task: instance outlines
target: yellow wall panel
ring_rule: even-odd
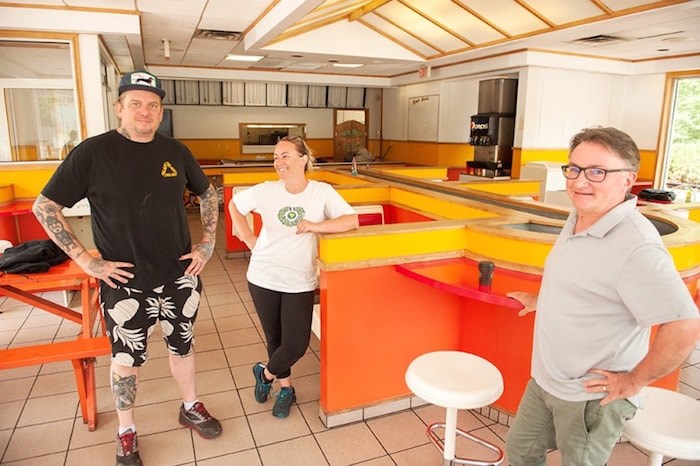
[[[667,248],[673,259],[676,267],[679,270],[687,270],[700,264],[700,245],[696,243],[683,246],[673,247]]]
[[[467,160],[473,160],[473,147],[465,143],[442,143],[420,142],[389,140],[383,140],[381,154],[386,154],[385,161],[394,161],[412,164],[442,167],[464,167]]]
[[[337,191],[347,202],[352,204],[359,203],[386,203],[391,201],[390,187],[358,187],[346,188],[338,187]]]
[[[14,195],[16,199],[35,199],[51,177],[55,170],[53,167],[49,169],[23,170],[12,170],[0,171],[0,185],[13,185]]]
[[[11,202],[15,200],[14,190],[12,184],[7,184],[9,185],[4,185],[0,186],[0,204],[4,205]]]
[[[257,155],[265,156],[265,158],[272,159],[272,151],[268,154],[242,154],[241,151],[240,139],[234,139],[221,138],[217,139],[179,139],[179,141],[186,145],[197,159],[223,159],[232,160],[255,159]],[[333,151],[333,139],[308,139],[307,143],[312,150],[314,155],[323,157],[332,157]]]
[[[656,165],[657,159],[657,152],[654,150],[640,150],[640,168],[638,174],[638,178],[641,180],[654,180],[655,176]]]
[[[351,184],[356,185],[370,184],[372,183],[364,179],[353,176],[349,174],[345,175],[340,173],[323,170],[315,170],[309,173],[309,178],[335,185]]]
[[[260,183],[264,181],[278,180],[278,175],[273,171],[265,172],[251,172],[225,173],[223,176],[223,184],[226,186],[233,186],[250,185]]]
[[[447,179],[447,168],[418,168],[414,167],[404,168],[396,168],[384,169],[377,167],[382,171],[389,173],[410,177],[424,179]]]
[[[398,204],[407,206],[417,210],[431,214],[447,219],[463,219],[486,218],[494,217],[496,215],[489,212],[453,202],[436,198],[431,198],[427,196],[395,188],[391,188],[391,202]]]
[[[345,262],[351,262],[399,257],[410,255],[419,255],[453,251],[463,249],[465,240],[464,227],[460,226],[452,229],[442,229],[425,231],[403,232],[399,234],[383,233],[376,236],[348,237],[322,237],[320,241],[320,259],[327,265]]]
[[[468,229],[466,233],[466,238],[467,244],[466,249],[480,255],[486,256],[491,258],[508,262],[537,267],[543,267],[546,258],[551,248],[552,244],[510,238]]]
[[[334,149],[333,145],[334,143],[333,139],[307,139],[307,143],[311,149],[314,157],[327,159],[329,158],[333,158],[334,153]]]
[[[480,191],[509,196],[539,196],[540,190],[540,181],[485,181],[483,182],[464,183],[459,185],[470,189]]]
[[[466,167],[466,162],[474,159],[474,149],[472,145],[465,143],[453,143],[449,144],[445,143],[440,143],[438,146],[437,166],[442,167]]]
[[[696,208],[690,209],[689,214],[689,219],[695,222],[696,222],[700,223],[700,206]]]

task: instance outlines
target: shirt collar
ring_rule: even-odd
[[[581,235],[588,235],[600,238],[604,237],[608,233],[633,212],[636,211],[637,197],[631,194],[627,194],[624,201],[609,211],[594,224],[586,230],[578,234]],[[573,211],[567,220],[566,228],[569,232],[573,232],[577,217],[577,212]]]

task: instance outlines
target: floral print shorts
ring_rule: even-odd
[[[100,281],[100,300],[107,329],[107,333],[111,341],[113,362],[128,367],[141,367],[148,358],[147,341],[159,321],[170,354],[185,356],[191,352],[194,341],[194,324],[199,306],[202,283],[198,276],[184,275],[171,283],[159,286],[149,291],[145,291],[123,286],[114,289]]]

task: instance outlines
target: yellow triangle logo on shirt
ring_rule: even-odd
[[[164,177],[176,177],[177,175],[177,170],[173,167],[171,163],[167,161],[166,160],[163,164],[161,172],[161,176]]]

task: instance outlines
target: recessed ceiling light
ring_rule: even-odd
[[[334,68],[335,67],[344,68],[358,68],[363,66],[363,64],[342,63],[333,63]]]
[[[234,61],[255,62],[259,61],[264,58],[264,56],[250,55],[249,55],[228,54],[225,59],[228,60]]]
[[[683,42],[692,41],[693,39],[692,37],[682,36],[676,36],[674,37],[669,37],[662,39],[662,42],[671,43],[679,43]]]

